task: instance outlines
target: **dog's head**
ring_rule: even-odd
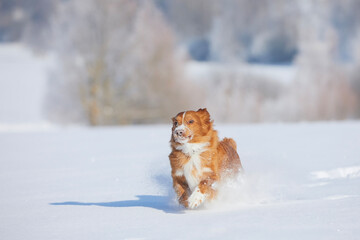
[[[201,137],[207,135],[212,128],[212,122],[210,119],[210,115],[206,108],[195,111],[187,111],[178,113],[174,118],[172,118],[173,123],[172,132],[172,139],[176,142],[182,144],[195,141]]]

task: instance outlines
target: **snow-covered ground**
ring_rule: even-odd
[[[0,44],[0,124],[6,124],[7,126],[16,124],[35,125],[33,124],[39,125],[44,122],[45,118],[43,112],[44,99],[46,91],[47,78],[48,76],[47,69],[52,65],[53,61],[50,55],[36,55],[31,50],[20,44]]]
[[[217,126],[220,135],[233,137],[237,142],[245,173],[238,182],[224,185],[217,201],[200,209],[192,211],[183,209],[174,201],[168,157],[169,151],[170,126],[141,126],[112,128],[58,127],[46,122],[42,112],[46,90],[47,69],[52,63],[51,57],[36,55],[20,44],[0,45],[0,239],[12,240],[19,239],[77,239],[293,239],[360,239],[360,122],[277,124]],[[292,80],[293,71],[291,67],[269,68],[270,73],[263,67],[249,66],[245,70],[249,72],[270,75],[285,83]],[[190,66],[186,69],[194,76],[206,76],[211,73],[208,65]]]
[[[251,76],[270,80],[278,82],[285,85],[289,84],[295,79],[296,73],[296,68],[292,65],[276,65],[254,64],[239,63],[231,64],[224,64],[212,62],[203,62],[189,61],[186,66],[186,73],[187,77],[191,80],[202,81],[206,81],[212,78],[217,74],[221,74],[222,76],[231,74],[231,76],[238,75],[242,76],[247,75]]]
[[[360,122],[343,122],[339,123],[314,123],[216,126],[221,136],[231,136],[237,141],[239,152],[245,171],[244,177],[236,184],[224,186],[218,201],[199,210],[184,210],[175,203],[171,183],[168,157],[169,151],[170,126],[143,126],[108,128],[68,128],[20,129],[2,127],[0,131],[0,239],[68,239],[268,239],[359,239],[360,233]]]

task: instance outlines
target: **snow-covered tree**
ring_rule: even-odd
[[[172,31],[165,22],[162,15],[155,7],[151,1],[113,0],[98,1],[93,0],[65,2],[54,25],[57,33],[56,49],[58,49],[60,65],[55,79],[51,79],[48,109],[55,118],[70,116],[75,119],[88,121],[91,125],[118,124],[165,121],[177,110],[186,107],[188,100],[187,95],[191,89],[186,89],[187,84],[183,84],[182,60],[178,56],[175,49],[175,42]],[[59,99],[53,98],[52,92],[58,92]],[[72,104],[66,103],[69,98],[73,99]],[[61,87],[52,85],[60,83]],[[54,104],[55,100],[59,104]]]
[[[296,108],[298,109],[298,118],[310,120],[329,119],[343,119],[353,117],[355,102],[354,94],[350,87],[349,74],[347,70],[337,63],[336,56],[338,52],[339,42],[337,33],[330,23],[331,9],[329,5],[324,2],[317,1],[315,7],[311,8],[304,2],[302,2],[301,11],[301,21],[299,21],[299,53],[296,60],[297,72],[297,78],[292,93],[297,100]]]

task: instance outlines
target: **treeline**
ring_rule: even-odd
[[[176,112],[185,109],[206,106],[212,110],[218,118],[225,122],[320,120],[358,118],[360,114],[360,47],[360,0],[327,0],[288,1],[280,0],[170,0],[0,0],[0,42],[22,41],[38,51],[50,51],[56,54],[57,68],[51,72],[45,110],[51,120],[66,123],[75,122],[102,125],[165,122]],[[285,86],[275,81],[237,72],[217,73],[209,77],[208,81],[190,81],[186,78],[185,69],[189,60],[206,61],[245,66],[250,63],[291,64],[298,70],[292,83]]]

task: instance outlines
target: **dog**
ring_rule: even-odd
[[[213,122],[208,111],[204,108],[197,111],[186,111],[178,113],[172,120],[173,124],[172,129],[172,133],[170,142],[172,151],[169,156],[174,189],[180,204],[189,209],[196,209],[206,201],[214,199],[217,194],[217,188],[220,182],[226,179],[236,176],[242,168],[235,141],[230,138],[225,138],[220,142],[217,132],[213,128]]]

